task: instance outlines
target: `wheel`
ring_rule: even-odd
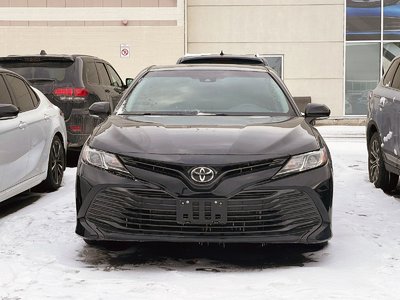
[[[392,191],[397,185],[399,176],[386,170],[385,168],[381,146],[381,141],[378,133],[376,131],[372,136],[369,142],[368,149],[368,162],[369,178],[370,182],[374,183],[376,188],[381,188],[383,191],[388,192]]]
[[[48,165],[47,177],[38,187],[47,191],[52,191],[56,190],[60,187],[62,180],[65,167],[65,153],[63,144],[58,136],[54,136],[50,149]]]

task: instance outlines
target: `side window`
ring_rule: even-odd
[[[392,85],[393,81],[393,77],[395,73],[398,68],[400,60],[395,60],[390,66],[390,67],[386,73],[384,77],[383,84],[384,86],[388,86]]]
[[[29,87],[28,88],[29,92],[33,101],[34,106],[35,108],[38,107],[40,102],[39,99],[38,95]]]
[[[86,66],[86,78],[88,83],[98,85],[100,82],[96,67],[94,63],[95,62],[87,62],[85,66]]]
[[[35,108],[31,95],[24,81],[19,78],[9,75],[5,75],[5,79],[9,86],[14,96],[16,102],[16,106],[18,107],[21,112],[23,112],[31,110]]]
[[[5,84],[3,77],[0,74],[0,104],[13,104],[11,98],[11,97],[8,90],[6,85]]]
[[[111,84],[112,86],[121,87],[123,86],[123,83],[116,71],[109,65],[107,65],[107,69],[109,74],[111,78]]]
[[[107,85],[110,86],[111,84],[111,83],[110,79],[106,70],[106,68],[104,64],[99,62],[96,62],[96,68],[97,68],[100,79],[100,83],[103,85]]]
[[[400,69],[397,67],[396,73],[395,73],[391,87],[398,90],[400,90]]]

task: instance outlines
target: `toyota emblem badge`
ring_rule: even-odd
[[[190,175],[192,180],[197,183],[207,183],[213,180],[215,176],[215,172],[211,168],[205,167],[196,167],[191,170]]]

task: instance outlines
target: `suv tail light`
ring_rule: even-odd
[[[82,132],[81,131],[82,129],[80,125],[71,125],[67,127],[69,128],[68,129],[73,132],[76,133]]]
[[[89,91],[87,89],[83,88],[64,87],[61,87],[54,89],[53,92],[54,95],[59,97],[61,101],[62,100],[85,100],[88,95],[89,95]]]

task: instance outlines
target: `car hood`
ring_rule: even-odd
[[[96,129],[88,143],[90,147],[109,152],[125,155],[151,156],[186,155],[262,155],[268,157],[287,156],[319,149],[319,142],[316,137],[317,133],[301,117],[229,116],[111,116]]]

